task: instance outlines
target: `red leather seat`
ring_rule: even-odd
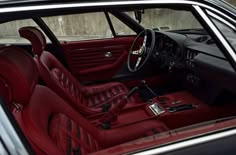
[[[44,50],[46,44],[46,40],[44,35],[41,31],[34,27],[24,27],[19,29],[19,33],[21,37],[23,37],[27,39],[31,42],[32,46],[32,50],[35,55],[35,60],[38,66],[41,78],[46,84],[51,89],[73,105],[74,108],[79,111],[86,115],[87,114],[91,114],[101,112],[103,107],[106,107],[112,104],[113,105],[117,103],[127,94],[128,90],[123,84],[116,82],[98,85],[89,86],[85,86],[79,83],[67,69],[50,53]],[[132,97],[131,99],[133,102],[134,100]]]
[[[36,152],[38,154],[60,155],[61,154],[82,154],[82,155],[93,152],[122,143],[148,135],[163,131],[167,129],[164,124],[154,119],[128,125],[118,128],[107,130],[99,129],[91,125],[91,124],[54,92],[48,88],[37,84],[38,80],[38,74],[37,67],[31,56],[26,53],[22,50],[17,48],[7,47],[7,48],[0,50],[0,79],[4,79],[5,86],[9,88],[4,90],[8,91],[10,103],[14,103],[19,106],[14,106],[13,113],[23,131]]]

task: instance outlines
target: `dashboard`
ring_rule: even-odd
[[[214,40],[208,35],[194,34],[190,34],[186,35],[177,33],[169,32],[155,32],[156,39],[155,43],[155,47],[153,52],[152,55],[152,61],[161,64],[159,67],[168,67],[173,68],[171,67],[177,68],[184,69],[182,68],[190,69],[194,67],[194,62],[199,55],[206,55],[213,58],[219,59],[219,61],[227,62],[226,58],[225,57],[217,46]],[[209,63],[211,63],[210,60]],[[232,69],[231,67],[230,70]]]
[[[182,81],[191,85],[191,89],[197,89],[197,92],[202,92],[208,99],[210,95],[214,95],[223,89],[232,92],[236,93],[235,91],[236,84],[234,84],[236,79],[236,74],[234,70],[225,57],[222,52],[218,47],[214,40],[208,35],[198,34],[182,34],[170,32],[161,32],[157,31],[159,32],[155,32],[156,40],[155,47],[151,58],[157,67],[162,68],[167,68],[171,72],[174,70],[182,75]],[[215,94],[214,93],[213,89],[218,90]]]
[[[168,66],[169,67],[176,66],[181,63],[184,57],[184,49],[183,44],[180,44],[187,38],[184,36],[180,36],[176,39],[174,38],[178,36],[175,34],[164,33],[156,32],[156,44],[153,53],[153,59],[157,59],[155,60],[159,62],[161,68]]]

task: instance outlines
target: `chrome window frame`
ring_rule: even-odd
[[[1,102],[3,101],[0,99],[0,118],[0,131],[1,143],[5,143],[3,144],[5,145],[1,144],[1,147],[5,149],[5,151],[2,151],[3,153],[6,152],[12,155],[29,155],[28,151],[27,150],[21,140],[15,129],[12,124],[5,111],[2,104],[6,104]]]
[[[154,0],[156,1],[150,0],[142,0],[140,1],[136,1],[102,2],[98,2],[80,3],[76,2],[65,4],[58,4],[40,5],[36,5],[21,7],[23,6],[15,7],[4,7],[0,9],[0,14],[16,12],[31,11],[49,10],[58,9],[83,8],[90,7],[100,7],[119,6],[146,5],[153,5],[166,4],[170,5],[181,4],[185,5],[184,4],[192,6],[201,17],[208,25],[220,41],[225,49],[229,54],[233,60],[235,65],[234,67],[236,70],[236,55],[234,51],[224,37],[212,22],[203,10],[204,9],[206,9],[221,15],[221,16],[225,18],[229,21],[233,23],[236,23],[235,19],[221,12],[215,8],[211,6],[209,6],[203,3],[194,1],[176,0]],[[211,135],[198,137],[193,139],[180,142],[161,147],[151,149],[137,154],[151,154],[164,153],[195,145],[200,143],[207,142],[226,137],[234,135],[236,135],[236,129],[235,129],[227,131],[218,133],[216,133]],[[4,115],[0,106],[0,121],[1,121]],[[15,134],[12,134],[15,136],[12,138],[17,138]],[[4,121],[9,121],[5,116],[6,120]]]
[[[162,154],[170,152],[177,150],[178,150],[189,147],[196,145],[205,143],[210,142],[224,138],[229,137],[235,135],[236,135],[236,129],[232,129],[227,131],[216,133],[205,136],[203,136],[196,138],[191,139],[180,142],[175,143],[160,147],[151,149],[141,152],[131,153],[134,155],[151,155]]]
[[[232,29],[236,30],[236,26],[224,19],[218,15],[208,10],[206,10],[206,11],[208,15],[213,17],[220,21]]]
[[[216,26],[211,20],[208,16],[203,10],[200,6],[194,5],[193,6],[194,8],[205,22],[206,22],[209,27],[217,37],[220,41],[224,47],[229,53],[230,54],[232,59],[234,60],[234,61],[236,65],[236,54],[234,50],[222,34]]]

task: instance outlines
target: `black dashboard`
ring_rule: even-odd
[[[186,36],[177,34],[176,33],[162,32],[156,32],[156,45],[153,52],[153,59],[157,61],[155,62],[159,62],[160,68],[166,67],[167,66],[169,67],[176,66],[176,67],[182,63],[184,58],[184,53],[185,49],[184,48],[184,44],[183,44],[186,39]]]
[[[223,61],[227,61],[226,59],[220,50],[216,45],[215,42],[210,36],[206,35],[201,35],[193,34],[185,35],[176,33],[166,32],[155,32],[156,34],[156,45],[153,54],[153,58],[160,59],[159,61],[161,60],[165,65],[169,65],[172,64],[174,68],[175,67],[182,67],[187,66],[193,62],[197,56],[202,54],[211,57],[217,58]]]
[[[236,79],[236,73],[214,41],[209,35],[195,34],[182,34],[170,32],[156,32],[156,45],[153,52],[152,60],[161,68],[166,67],[170,71],[174,70],[181,71],[182,76],[182,81],[188,85],[191,90],[198,92],[202,92],[209,100],[211,95],[213,99],[223,90],[225,90],[236,93],[235,90],[236,84],[234,84]],[[207,102],[213,102],[212,100]]]

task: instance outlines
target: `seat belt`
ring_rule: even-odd
[[[100,120],[101,123],[109,123],[117,120],[117,118],[120,113],[124,107],[127,103],[127,101],[128,103],[127,98],[122,99],[114,108],[113,108],[105,114],[104,115]]]

